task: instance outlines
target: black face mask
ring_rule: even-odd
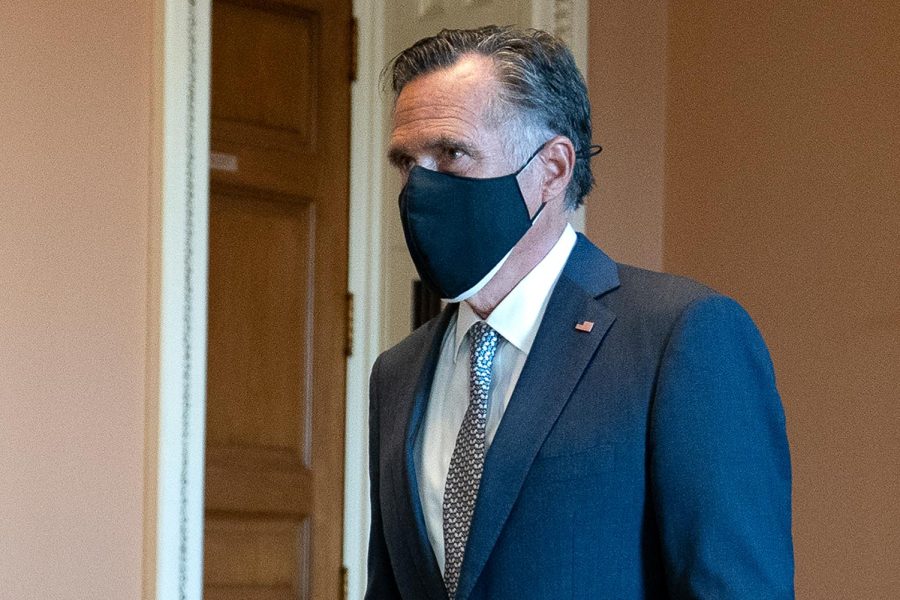
[[[531,217],[516,178],[542,149],[542,144],[517,171],[505,176],[490,178],[472,178],[433,171],[417,166],[411,169],[406,183],[399,196],[400,214],[409,252],[421,278],[445,299],[452,302],[462,301],[477,293],[498,271],[514,247],[526,233],[546,204]]]

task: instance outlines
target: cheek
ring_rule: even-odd
[[[540,172],[534,173],[522,173],[518,178],[519,187],[523,197],[531,215],[535,213],[545,198],[543,181]]]

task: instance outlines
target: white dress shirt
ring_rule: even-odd
[[[468,333],[472,325],[481,320],[467,302],[461,302],[454,320],[448,325],[442,344],[428,403],[415,447],[415,467],[428,536],[442,573],[445,559],[442,520],[444,489],[455,444],[469,401],[469,360],[471,351]],[[513,289],[485,320],[499,334],[487,407],[486,450],[490,446],[527,358],[552,291],[576,241],[576,233],[569,225],[550,251]]]

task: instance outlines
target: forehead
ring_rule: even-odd
[[[491,59],[478,55],[467,55],[452,66],[420,76],[408,83],[399,94],[394,107],[391,146],[412,147],[428,138],[461,138],[472,143],[479,137],[494,132],[501,124],[495,109],[498,97],[499,85],[495,77]]]

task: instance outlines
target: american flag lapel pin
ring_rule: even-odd
[[[588,333],[592,331],[595,322],[589,321],[583,321],[576,324],[575,327],[576,330]]]

